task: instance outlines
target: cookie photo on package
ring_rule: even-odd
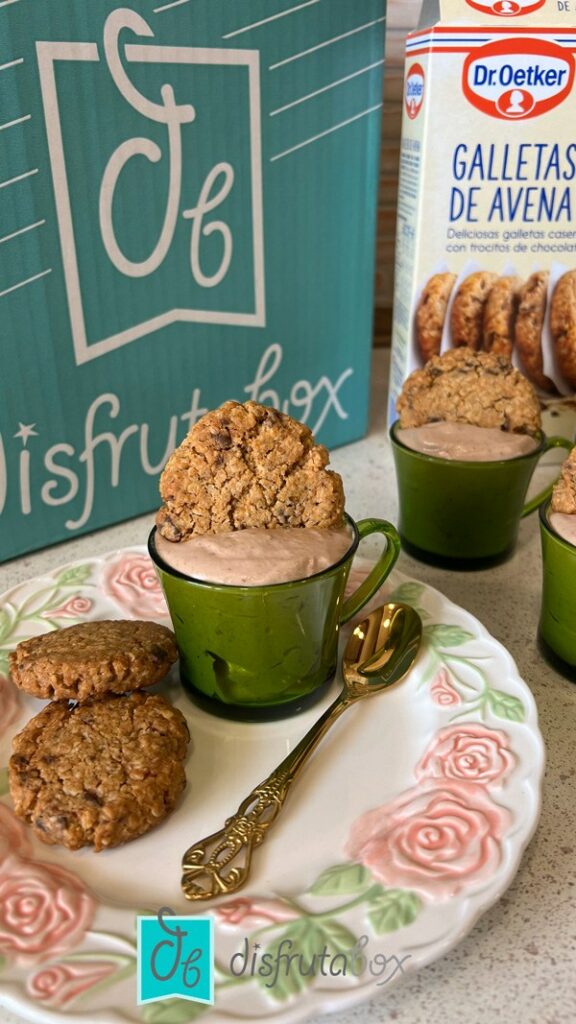
[[[397,418],[396,402],[404,380],[434,356],[462,346],[507,357],[536,387],[543,404],[544,427],[573,438],[576,425],[576,144],[571,127],[576,113],[576,42],[573,11],[553,0],[424,0],[419,28],[407,38],[400,176],[392,365],[388,414],[390,423]]]

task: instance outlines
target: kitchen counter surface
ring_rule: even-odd
[[[536,644],[541,582],[541,559],[537,516],[521,523],[518,549],[507,563],[488,571],[460,573],[425,566],[402,553],[398,568],[434,586],[475,615],[509,650],[536,699],[547,752],[547,762],[542,819],[515,879],[503,899],[482,917],[474,929],[450,954],[353,1011],[320,1018],[328,1024],[374,1024],[393,1020],[410,1024],[523,1024],[572,1024],[576,1017],[576,685],[565,680],[543,661]],[[370,514],[397,521],[397,498],[392,456],[385,428],[386,386],[386,354],[375,352],[371,433],[365,440],[333,452],[331,465],[345,477],[347,509],[357,519]],[[137,543],[145,539],[151,519],[150,515],[0,565],[0,592],[73,560]],[[20,1019],[0,1009],[0,1023],[13,1024]],[[535,486],[541,485],[550,468],[538,471]],[[55,1014],[52,1020],[68,1020]]]

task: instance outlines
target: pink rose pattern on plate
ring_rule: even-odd
[[[468,724],[460,726],[449,726],[438,733],[429,749],[416,767],[415,774],[418,779],[433,778],[468,782],[486,785],[501,785],[515,766],[515,758],[510,749],[507,735],[503,731],[489,729],[480,724]]]
[[[93,919],[94,905],[79,879],[57,866],[29,860],[13,855],[5,858],[0,866],[0,953],[18,963],[47,958],[69,950],[82,940]]]
[[[57,866],[33,860],[32,847],[25,828],[9,808],[0,802],[0,958],[6,958],[8,965],[28,966],[68,953],[85,939],[95,914],[95,903],[77,877]],[[118,981],[136,970],[136,956],[99,953],[76,954],[62,962],[48,963],[29,975],[26,981],[26,991],[30,998],[52,1008],[64,1008],[89,989]]]
[[[508,736],[502,731],[489,729],[477,722],[446,727],[438,732],[414,771],[421,785],[404,793],[388,805],[365,813],[353,826],[346,850],[347,854],[369,868],[378,880],[392,886],[407,886],[424,895],[437,899],[449,898],[463,888],[488,877],[501,860],[501,840],[511,821],[510,813],[492,800],[488,792],[490,786],[501,786],[515,766],[515,758],[510,748]],[[448,682],[447,678],[438,682],[442,687]]]
[[[65,603],[55,609],[51,609],[42,614],[44,617],[52,619],[68,618],[79,619],[89,614],[93,606],[93,602],[87,598],[79,594],[69,598]]]
[[[436,675],[433,680],[430,689],[430,694],[434,703],[441,707],[451,707],[461,703],[461,697],[449,680],[449,676],[445,669],[441,669]]]
[[[380,882],[392,887],[404,887],[436,900],[449,898],[463,889],[490,878],[501,859],[501,839],[511,820],[510,812],[492,801],[484,787],[467,783],[429,782],[406,792],[386,806],[365,813],[356,822],[346,849],[347,855],[367,867]]]
[[[118,606],[125,615],[135,619],[156,619],[169,617],[161,586],[150,558],[145,554],[129,553],[103,564],[102,583],[104,591]]]
[[[215,909],[216,916],[223,925],[235,927],[241,924],[246,928],[267,923],[278,923],[298,919],[299,913],[281,900],[252,900],[248,898],[238,898],[220,906]]]
[[[115,964],[109,961],[93,960],[86,959],[82,961],[72,961],[46,965],[28,978],[26,987],[29,995],[34,999],[52,1008],[63,1008],[85,992],[114,974],[116,969]]]

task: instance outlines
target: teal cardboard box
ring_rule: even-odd
[[[309,424],[321,441],[332,447],[361,437],[367,422],[385,18],[385,0],[140,0],[122,4],[111,0],[0,0],[0,560],[142,513],[158,505],[158,476],[169,453],[203,412],[230,398],[273,404]]]

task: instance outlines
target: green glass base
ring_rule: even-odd
[[[572,665],[560,658],[543,638],[539,631],[538,638],[538,647],[541,654],[547,663],[568,681],[576,683],[576,665]]]
[[[496,555],[466,559],[432,553],[422,549],[408,541],[401,532],[401,541],[403,550],[412,557],[423,562],[437,567],[461,571],[479,571],[497,566],[508,560],[512,554],[515,545],[509,546],[502,552]]]
[[[285,703],[273,705],[246,706],[228,704],[207,696],[188,682],[181,676],[181,681],[184,689],[193,702],[203,711],[228,720],[252,723],[274,721],[292,717],[310,708],[325,696],[333,683],[334,671],[327,681],[307,695]]]

